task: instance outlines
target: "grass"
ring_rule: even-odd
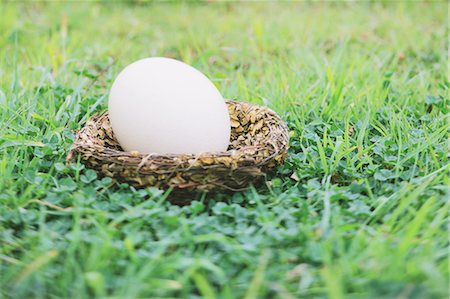
[[[445,298],[449,296],[449,150],[448,4],[444,2],[404,2],[374,3],[242,3],[133,5],[125,3],[109,5],[81,3],[0,3],[0,298],[171,298]],[[198,68],[212,79],[224,96],[266,105],[279,112],[292,130],[289,160],[262,186],[242,193],[193,196],[191,205],[177,207],[164,200],[168,193],[152,188],[138,190],[99,177],[81,164],[65,165],[65,156],[77,130],[92,113],[105,110],[109,87],[119,70],[133,61],[146,56],[166,56],[178,58]]]

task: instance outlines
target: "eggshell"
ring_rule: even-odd
[[[227,107],[221,94],[212,82],[202,73],[196,69],[180,61],[168,58],[154,57],[140,60],[129,65],[119,73],[112,86],[109,97],[108,107],[110,120],[115,136],[124,150],[145,153],[174,154],[213,152],[224,151],[228,148],[230,137],[230,119]]]

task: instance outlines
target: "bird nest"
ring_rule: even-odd
[[[124,152],[115,138],[107,113],[93,116],[76,135],[75,141],[68,154],[67,161],[74,161],[78,159],[87,166],[119,182],[126,183],[138,187],[154,186],[162,189],[219,190],[243,190],[251,183],[255,182],[269,171],[282,164],[287,154],[289,139],[287,126],[276,113],[267,108],[247,103],[232,101],[227,101],[231,122],[231,135],[229,149],[223,152],[216,152],[197,154],[165,154],[130,152]]]

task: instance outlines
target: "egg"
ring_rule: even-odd
[[[125,151],[137,151],[141,153],[174,154],[198,154],[206,152],[213,152],[226,151],[228,147],[230,138],[230,118],[226,104],[221,94],[215,86],[203,73],[191,66],[175,59],[159,57],[152,57],[139,60],[125,67],[114,80],[110,91],[108,105],[109,118],[115,137]]]

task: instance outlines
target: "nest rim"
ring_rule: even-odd
[[[212,152],[207,152],[196,154],[176,154],[142,153],[135,151],[128,152],[123,150],[115,138],[109,123],[107,111],[89,118],[84,127],[77,131],[74,142],[69,151],[66,160],[71,163],[79,153],[83,163],[109,177],[139,187],[156,186],[165,189],[172,187],[179,189],[195,189],[209,191],[215,189],[238,191],[246,189],[249,183],[262,176],[268,171],[282,164],[286,156],[289,145],[289,134],[288,127],[274,111],[268,108],[249,103],[232,100],[226,100],[230,115],[232,133],[230,145],[226,151]],[[251,115],[248,127],[253,131],[253,135],[247,131],[237,132],[243,124],[242,116],[248,118],[246,114]],[[255,136],[261,132],[266,132],[266,136],[260,137],[252,144],[245,145],[241,142],[252,143],[252,138],[242,139],[243,134],[251,136]],[[237,174],[245,181],[230,183],[232,176]],[[200,178],[192,179],[196,175],[204,175],[205,179]],[[241,118],[232,113],[237,110]],[[161,176],[155,180],[150,178]],[[255,120],[251,119],[255,113]],[[220,183],[221,177],[224,183]]]

